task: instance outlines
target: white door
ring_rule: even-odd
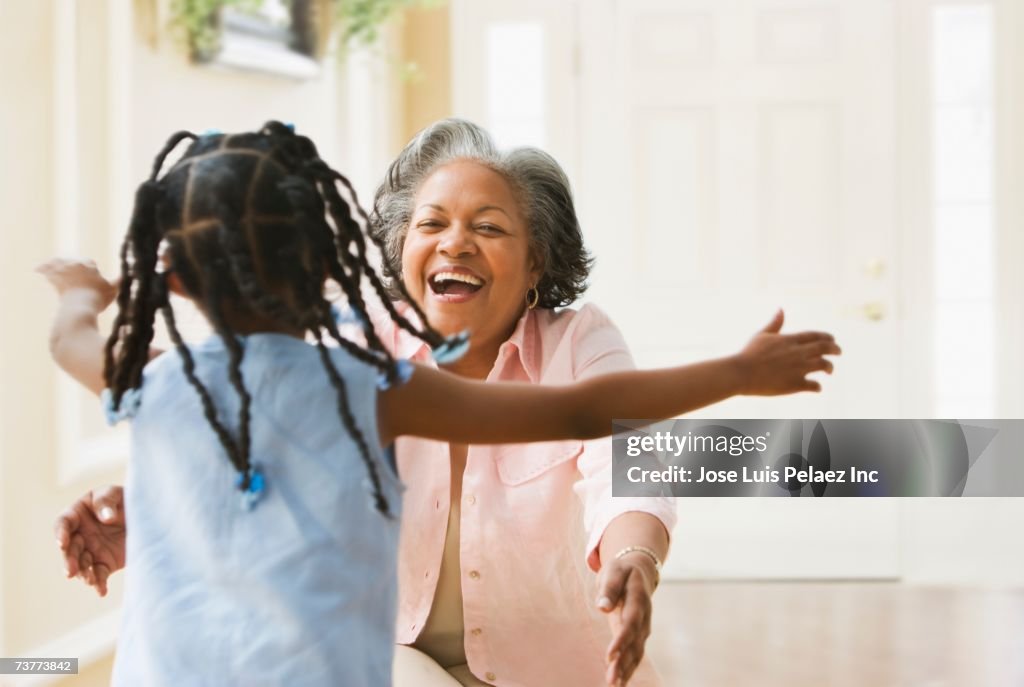
[[[545,146],[566,152],[587,240],[598,259],[589,298],[607,311],[624,331],[641,366],[673,364],[734,352],[780,306],[786,307],[788,327],[832,330],[847,352],[825,394],[776,399],[736,399],[701,412],[705,417],[893,417],[899,411],[897,300],[895,289],[895,90],[894,7],[888,0],[778,2],[771,0],[605,0],[545,3],[547,13],[574,11],[575,32],[548,29],[549,43],[572,55],[574,121],[546,131]],[[692,499],[679,501],[680,523],[666,574],[689,577],[898,577],[898,509],[890,500]],[[493,26],[509,20],[489,3],[454,3],[456,37],[493,35]],[[457,107],[490,125],[472,78],[460,79],[461,62],[483,62],[463,52],[454,65]],[[565,80],[558,63],[551,62],[544,78]],[[538,11],[531,20],[542,27],[546,16]]]

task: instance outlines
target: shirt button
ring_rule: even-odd
[[[476,636],[480,636],[482,632],[482,628],[473,628],[471,631],[471,635]]]
[[[466,502],[470,505],[474,505],[476,501],[475,496],[469,494],[466,498]]]
[[[496,680],[496,675],[492,672],[486,672],[485,677],[488,681],[492,681],[492,682]]]
[[[480,573],[476,570],[472,570],[468,573],[470,578],[476,580],[480,578]]]

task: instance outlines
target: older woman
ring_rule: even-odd
[[[395,684],[403,687],[437,685],[588,686],[629,681],[635,685],[658,685],[657,676],[642,652],[650,630],[651,600],[676,514],[670,499],[611,498],[611,441],[480,447],[401,439],[397,448],[400,473],[406,486],[399,573],[400,589]],[[582,293],[591,261],[585,251],[567,179],[553,158],[531,147],[500,153],[484,130],[465,121],[443,120],[421,132],[396,158],[376,195],[374,228],[386,247],[384,261],[431,322],[442,334],[471,330],[472,350],[448,369],[474,379],[559,384],[634,366],[619,330],[597,308],[565,309]],[[119,489],[83,496],[58,522],[58,535],[67,554],[69,574],[81,573],[103,591],[108,573],[123,565],[123,522],[119,515]],[[399,355],[431,364],[429,353],[419,341],[382,326],[382,339]],[[102,297],[84,307],[103,308]]]
[[[611,441],[563,442],[523,446],[467,447],[403,438],[398,442],[399,469],[407,486],[400,563],[399,642],[414,649],[398,649],[396,685],[427,685],[411,675],[421,651],[465,684],[533,685],[596,685],[638,671],[632,684],[657,684],[653,670],[641,659],[650,621],[650,601],[675,515],[671,500],[611,498]],[[466,122],[446,119],[424,130],[398,155],[377,193],[375,229],[386,245],[385,260],[433,325],[444,333],[471,330],[473,347],[449,370],[472,378],[557,384],[634,366],[622,337],[606,316],[594,307],[554,310],[572,303],[583,291],[589,268],[567,178],[552,157],[531,147],[500,154],[484,131]],[[400,354],[428,362],[428,351],[417,341],[390,333],[388,341]],[[626,603],[607,619],[598,609],[623,597]],[[607,654],[615,655],[606,677]]]

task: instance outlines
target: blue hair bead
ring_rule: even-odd
[[[249,491],[256,493],[262,493],[265,488],[265,479],[261,472],[255,471],[250,478],[250,482]]]
[[[407,359],[401,358],[396,361],[396,372],[398,380],[401,384],[407,383],[413,374],[415,368],[412,362]]]
[[[204,137],[221,135],[223,133],[220,129],[212,128],[208,128],[200,135]]]
[[[332,316],[337,326],[354,325],[365,327],[367,323],[363,315],[350,307],[343,309],[336,304],[332,304],[331,309]]]
[[[263,498],[266,488],[266,483],[265,478],[261,471],[256,467],[250,466],[249,470],[245,473],[240,473],[236,478],[236,486],[241,488],[248,476],[248,487],[241,492],[241,508],[246,511],[251,511],[259,501]]]
[[[438,346],[432,350],[432,358],[439,364],[446,364],[454,362],[461,358],[469,350],[469,331],[465,330],[457,334],[446,337],[444,341]]]
[[[105,389],[101,392],[100,397],[108,426],[113,426],[124,420],[133,418],[137,413],[141,405],[141,388],[131,388],[123,391],[119,406],[115,409],[113,395],[110,389]]]
[[[407,359],[402,358],[395,360],[395,366],[394,373],[396,383],[400,386],[408,382],[412,375],[414,370],[414,365]],[[388,372],[383,372],[378,375],[377,385],[378,389],[382,391],[388,390],[391,386]]]
[[[296,128],[294,123],[290,122],[287,122],[283,125],[287,128],[292,132],[294,133]]]

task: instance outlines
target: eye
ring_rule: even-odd
[[[434,232],[443,228],[443,224],[437,220],[431,219],[426,219],[416,223],[416,228],[419,230],[425,232]]]
[[[495,225],[491,224],[482,224],[477,226],[477,230],[483,233],[488,234],[505,234],[506,232],[501,228]]]

